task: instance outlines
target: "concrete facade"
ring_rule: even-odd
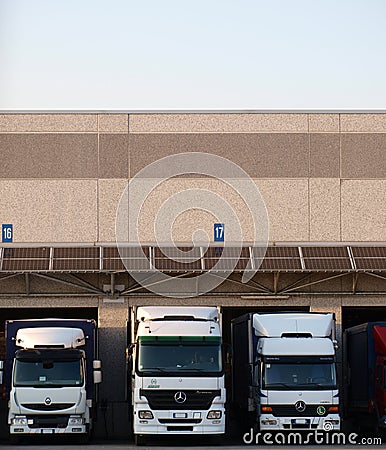
[[[386,114],[255,113],[170,114],[0,114],[0,146],[2,157],[0,169],[0,216],[3,223],[14,223],[14,243],[59,242],[114,242],[115,211],[121,194],[130,178],[147,165],[167,155],[195,151],[212,153],[229,159],[245,170],[258,186],[267,206],[271,231],[269,241],[328,241],[383,242],[385,238],[385,191]],[[174,238],[180,242],[190,242],[191,234],[178,227]],[[198,219],[197,212],[186,213],[184,221],[195,223]],[[141,232],[149,241],[153,240],[146,222]],[[155,215],[160,204],[148,205],[148,214]],[[244,241],[251,241],[251,232],[246,228]],[[208,223],[205,230],[211,234]]]
[[[227,158],[245,170],[258,187],[267,208],[270,228],[269,241],[276,243],[386,243],[386,114],[328,113],[225,113],[62,113],[0,114],[0,223],[13,223],[15,245],[84,244],[114,243],[116,209],[122,194],[131,179],[139,170],[162,157],[183,152],[207,152]],[[302,308],[311,311],[335,312],[337,320],[339,342],[348,315],[355,315],[358,308],[369,316],[371,310],[386,321],[385,278],[366,274],[357,277],[334,275],[325,280],[317,275],[303,280],[293,274],[284,274],[277,278],[263,272],[258,279],[260,285],[281,287],[310,282],[301,295],[295,292],[276,298],[265,298],[257,289],[255,297],[243,298],[245,289],[238,280],[225,282],[212,293],[189,299],[166,298],[140,292],[121,297],[86,294],[74,286],[55,284],[54,280],[20,276],[0,279],[0,309],[3,319],[10,318],[6,310],[18,311],[29,308],[39,308],[43,316],[49,317],[52,307],[87,315],[90,307],[96,309],[99,328],[100,355],[104,368],[104,379],[100,391],[100,399],[106,400],[106,409],[99,412],[97,435],[113,437],[129,436],[125,364],[125,349],[128,343],[127,324],[130,306],[155,304],[172,305],[221,305],[234,316],[248,310],[258,311]],[[139,233],[143,241],[154,242],[154,218],[164,202],[177,192],[195,188],[209,189],[228,201],[240,218],[245,243],[253,240],[253,227],[246,208],[235,193],[221,181],[193,176],[166,180],[149,197],[144,205],[139,223]],[[176,242],[189,242],[198,224],[210,237],[213,233],[214,215],[189,208],[174,221],[172,235]],[[82,282],[100,289],[111,281],[108,275],[96,273],[82,277]],[[131,281],[127,275],[117,273],[115,283],[128,286]],[[232,240],[232,230],[228,230],[226,238]],[[27,294],[20,295],[28,285]]]

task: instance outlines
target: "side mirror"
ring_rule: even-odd
[[[95,370],[93,373],[93,380],[94,384],[98,384],[102,382],[102,372],[99,370]]]
[[[133,354],[135,346],[135,343],[131,343],[126,349],[126,353],[127,357],[129,357]]]
[[[102,364],[100,360],[93,360],[93,369],[96,370],[100,370],[102,366]]]

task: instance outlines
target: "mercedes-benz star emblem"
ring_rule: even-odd
[[[45,402],[46,405],[50,405],[51,403],[51,398],[47,397],[44,402]]]
[[[176,402],[181,404],[185,402],[187,397],[185,393],[181,391],[179,391],[175,393],[174,398]]]
[[[295,407],[296,411],[300,413],[305,411],[306,407],[305,403],[302,401],[298,401],[295,403]]]

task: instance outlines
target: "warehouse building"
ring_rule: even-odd
[[[49,317],[94,318],[98,322],[100,355],[105,369],[99,397],[98,435],[120,438],[129,435],[127,383],[125,351],[129,342],[130,308],[137,305],[214,305],[223,307],[224,340],[230,340],[230,320],[247,311],[318,311],[336,313],[339,342],[345,327],[372,320],[386,320],[386,180],[386,113],[326,112],[189,112],[45,113],[0,113],[0,214],[2,229],[0,248],[0,327],[7,319]],[[119,237],[117,247],[117,218],[129,197],[124,197],[135,181],[151,191],[141,205],[134,240],[129,232],[126,243]],[[232,170],[223,172],[220,163],[205,170],[187,171],[177,155],[198,152],[228,159]],[[242,194],[256,188],[267,215],[256,222],[249,212],[254,208]],[[236,215],[241,232],[236,234],[232,221],[212,198],[223,200]],[[145,172],[148,166],[162,159],[168,164],[164,173]],[[160,239],[155,222],[170,224],[170,239]],[[219,281],[208,290],[205,276]],[[169,222],[163,222],[157,214],[166,210]],[[187,253],[174,259],[175,246]],[[196,230],[200,230],[198,244],[191,246]],[[217,236],[218,225],[223,225],[222,236]],[[210,193],[201,201],[199,191]],[[199,207],[209,202],[214,209]],[[203,235],[211,242],[208,248],[204,242]],[[176,205],[167,202],[175,197]],[[255,232],[261,226],[264,233]]]

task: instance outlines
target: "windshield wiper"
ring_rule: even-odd
[[[147,367],[143,369],[140,369],[141,372],[147,372],[147,371],[151,372],[152,370],[156,370],[162,372],[166,372],[168,371],[164,369],[159,367]]]
[[[325,387],[330,388],[331,386],[331,384],[323,383],[310,382],[308,383],[303,383],[298,385],[298,386],[303,387],[313,386],[320,387]]]
[[[292,385],[280,382],[275,382],[277,383],[272,383],[266,384],[264,389],[269,389],[273,387],[278,387],[278,386],[282,387],[291,388],[296,388],[296,385]]]

